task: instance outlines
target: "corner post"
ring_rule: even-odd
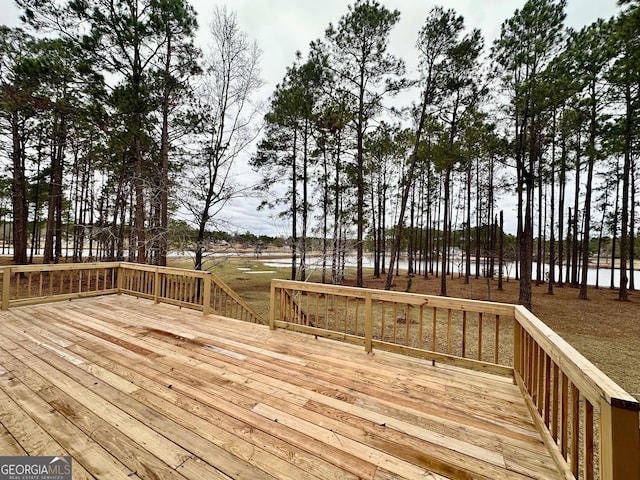
[[[370,291],[365,294],[365,349],[366,353],[372,353],[373,322],[373,306],[372,295]]]
[[[524,331],[518,317],[520,313],[519,309],[524,307],[517,305],[513,309],[513,371],[515,376],[516,372],[522,378],[524,378],[523,373],[525,363],[523,358],[524,352],[524,347],[522,343]]]
[[[632,405],[615,405],[621,401],[613,398],[610,404],[605,398],[601,402],[600,427],[600,457],[601,479],[606,480],[626,479],[633,480],[640,480],[640,439],[639,417],[638,404]]]
[[[272,280],[270,287],[270,297],[269,320],[269,326],[270,330],[276,330],[276,326],[275,322],[276,318],[276,288]]]
[[[159,303],[160,291],[160,276],[158,267],[155,268],[154,277],[154,303],[157,304]]]
[[[513,358],[513,367],[515,372],[522,376],[522,342],[523,330],[522,326],[519,322],[514,311],[514,319]]]
[[[117,290],[117,294],[120,295],[123,293],[124,277],[124,268],[122,263],[121,261],[118,265],[117,269],[116,286]]]
[[[12,267],[5,267],[2,269],[3,273],[3,286],[2,293],[1,310],[9,310],[10,292]]]
[[[206,272],[202,278],[203,298],[203,315],[209,315],[211,311],[211,288],[212,284],[211,279],[211,272]]]

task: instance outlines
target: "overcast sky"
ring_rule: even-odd
[[[294,62],[296,50],[307,53],[309,42],[322,37],[329,23],[337,24],[341,16],[346,13],[349,2],[341,0],[237,0],[231,1],[207,0],[190,0],[197,12],[200,29],[197,39],[200,46],[204,49],[208,42],[208,29],[214,6],[225,4],[237,13],[239,26],[251,39],[255,39],[263,52],[261,66],[265,83],[262,94],[266,100],[277,83],[282,80],[286,68]],[[409,75],[415,72],[417,61],[414,45],[418,33],[430,9],[439,4],[452,9],[464,17],[467,29],[477,28],[482,31],[487,49],[499,35],[502,22],[512,16],[513,12],[524,4],[524,0],[449,0],[440,2],[429,0],[381,0],[389,9],[398,9],[401,13],[400,21],[392,33],[390,44],[391,52],[405,59]],[[272,219],[267,212],[256,213],[257,198],[235,202],[223,211],[224,215],[233,225],[232,231],[250,231],[257,234],[278,235],[288,235],[288,227],[281,221]],[[566,25],[576,29],[589,24],[598,18],[608,19],[619,11],[615,0],[568,0]],[[19,26],[19,12],[12,0],[0,0],[2,23],[11,26]],[[256,178],[246,166],[241,174],[249,178]]]

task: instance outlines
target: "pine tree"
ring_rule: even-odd
[[[533,217],[536,150],[539,144],[535,127],[540,111],[539,101],[543,98],[539,94],[538,77],[556,54],[556,48],[562,37],[566,0],[528,0],[522,8],[517,10],[512,17],[502,24],[501,35],[494,43],[492,55],[498,67],[509,98],[513,124],[514,152],[518,185],[518,226],[519,256],[521,264],[519,302],[531,310],[532,304],[531,286],[533,253]]]
[[[363,286],[363,265],[365,218],[365,196],[366,188],[364,174],[365,170],[364,145],[365,134],[375,116],[379,113],[384,97],[403,88],[403,83],[399,81],[405,70],[404,63],[387,52],[390,32],[401,16],[398,10],[391,11],[374,0],[357,0],[353,6],[349,6],[349,12],[340,19],[337,26],[330,25],[326,32],[326,36],[332,51],[330,64],[335,70],[340,86],[348,97],[353,114],[353,126],[356,137],[355,163],[353,168],[356,197],[357,286]]]

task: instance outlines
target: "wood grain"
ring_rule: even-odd
[[[518,388],[506,377],[443,365],[378,350],[371,356],[358,346],[219,317],[126,296],[111,296],[11,309],[0,313],[4,336],[0,346],[0,451],[18,454],[72,454],[79,478],[306,479],[518,479],[560,479]]]

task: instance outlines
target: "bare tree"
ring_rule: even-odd
[[[207,227],[216,215],[229,200],[240,195],[251,187],[240,187],[234,180],[232,169],[239,156],[254,140],[259,132],[255,120],[261,109],[259,105],[251,101],[253,96],[263,85],[260,75],[259,64],[261,53],[257,43],[253,42],[238,28],[236,14],[218,6],[214,11],[210,29],[212,43],[205,58],[203,81],[199,89],[198,135],[200,139],[198,150],[191,160],[191,164],[184,182],[184,206],[192,214],[198,229],[195,269],[202,269],[203,246]]]

